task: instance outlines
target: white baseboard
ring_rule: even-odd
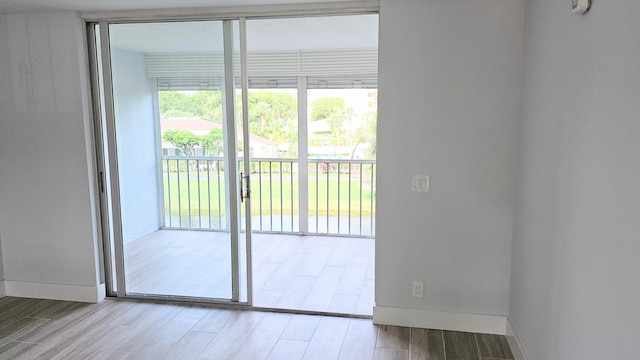
[[[0,298],[2,298],[6,296],[5,285],[5,281],[3,280],[1,281],[0,282]]]
[[[507,316],[482,315],[476,314],[456,313],[411,309],[406,309],[375,306],[373,313],[373,321],[375,324],[438,329],[457,331],[505,335]]]
[[[106,292],[105,285],[101,284],[97,286],[84,286],[38,283],[10,281],[4,280],[4,288],[6,296],[47,299],[96,303],[104,300]]]
[[[520,340],[509,318],[507,318],[506,329],[506,337],[513,354],[515,360],[527,360],[526,353],[525,355],[524,349]]]

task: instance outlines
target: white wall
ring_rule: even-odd
[[[7,295],[58,298],[93,301],[99,298],[100,290],[97,273],[97,225],[93,195],[93,176],[90,137],[90,119],[87,104],[87,84],[81,20],[73,13],[46,13],[26,15],[0,15],[0,22],[0,118],[0,221]]]
[[[2,248],[1,233],[1,229],[0,232],[0,298],[4,297],[6,294],[5,290],[4,277],[4,270],[3,261]]]
[[[0,52],[0,82],[3,84],[2,87],[7,88],[12,88],[12,82],[10,72],[10,68],[7,63],[3,60],[2,52]],[[4,280],[4,268],[2,250],[2,225],[3,221],[0,214],[0,297],[6,296]],[[8,25],[6,21],[0,21],[0,46],[8,44]],[[3,104],[8,101],[8,92],[4,91],[0,91],[0,104]],[[2,111],[0,111],[0,124],[4,123],[5,119]],[[0,162],[2,162],[4,152],[0,151]],[[3,133],[1,124],[0,127],[0,139],[2,139]],[[0,211],[4,206],[0,204]],[[0,19],[5,20],[1,16]],[[2,187],[0,183],[0,189]]]
[[[508,312],[509,277],[516,164],[515,159],[521,71],[523,26],[523,1],[501,0],[478,1],[468,0],[453,1],[447,0],[412,1],[382,0],[380,18],[378,158],[376,264],[376,307],[384,307],[506,316]],[[431,191],[427,193],[411,193],[410,188],[412,174],[431,175]],[[424,299],[411,298],[411,285],[413,280],[425,282]]]
[[[4,269],[3,260],[2,249],[2,245],[1,238],[2,240],[1,234],[1,230],[0,233],[0,282],[4,280]]]
[[[567,3],[538,0],[527,0],[526,5],[526,22],[523,119],[520,140],[517,211],[512,263],[510,318],[529,359],[585,360],[590,359],[636,359],[640,351],[640,289],[637,278],[640,273],[640,120],[640,40],[639,3],[632,1],[593,1],[593,8],[584,16],[571,15]]]
[[[152,80],[146,77],[144,53],[112,49],[112,67],[116,123],[118,163],[120,182],[123,238],[125,244],[157,230],[159,226],[158,188],[156,160],[157,153],[155,131],[153,93],[155,89]]]

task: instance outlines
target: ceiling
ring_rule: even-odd
[[[270,5],[294,3],[298,4],[309,3],[339,2],[335,0],[0,0],[0,13],[33,12],[37,11],[68,10],[83,12],[89,12],[146,9],[161,9],[203,7],[234,6],[259,5]]]
[[[352,16],[339,16],[253,20],[247,20],[247,46],[249,52],[276,51],[367,49],[377,49],[378,39],[378,15],[354,15]],[[189,22],[175,22],[116,24],[110,26],[111,47],[147,53],[168,52],[196,52],[221,51],[223,43],[222,36],[222,24],[218,21],[193,21]],[[236,44],[240,43],[235,30]]]

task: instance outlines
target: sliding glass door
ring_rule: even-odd
[[[234,301],[260,307],[326,312],[370,314],[373,302],[373,238],[375,231],[375,134],[377,91],[377,14],[347,16],[263,18],[212,21],[104,22],[90,24],[88,30],[95,68],[93,86],[99,168],[103,179],[102,210],[106,277],[109,293],[114,296]],[[252,254],[251,231],[258,233]],[[252,285],[252,266],[256,276]]]
[[[116,24],[101,23],[90,29],[97,41],[96,51],[102,108],[99,124],[106,185],[104,192],[108,221],[104,222],[107,227],[111,246],[106,247],[112,296],[191,298],[248,302],[247,244],[251,235],[239,230],[252,228],[241,223],[241,208],[250,206],[244,199],[247,195],[242,166],[248,164],[249,144],[244,138],[242,108],[243,101],[240,62],[240,21],[217,21],[165,22]]]

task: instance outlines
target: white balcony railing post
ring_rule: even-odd
[[[305,234],[309,232],[308,225],[309,221],[308,212],[308,162],[308,143],[307,120],[307,76],[298,76],[298,153],[299,205],[299,232]]]

